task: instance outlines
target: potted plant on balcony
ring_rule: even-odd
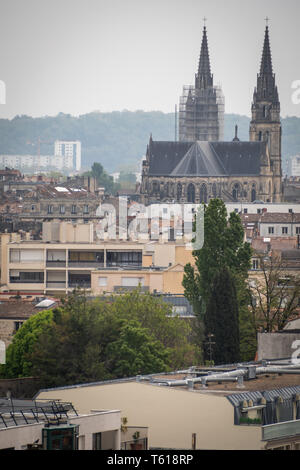
[[[132,436],[134,442],[130,444],[132,450],[142,450],[143,446],[143,443],[139,443],[138,441],[140,436],[140,434],[137,430]]]

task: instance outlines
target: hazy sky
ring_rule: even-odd
[[[252,97],[261,58],[266,16],[270,18],[270,37],[273,61],[281,104],[282,116],[291,115],[300,116],[300,106],[292,103],[292,82],[300,79],[299,52],[299,28],[300,0],[143,0],[0,0],[0,79],[6,83],[6,104],[0,104],[0,117],[12,118],[17,114],[26,114],[34,116],[55,115],[60,112],[78,115],[97,110],[103,111],[122,110],[160,110],[166,112],[173,112],[184,85],[193,83],[199,57],[204,15],[206,18],[211,65],[215,83],[221,83],[225,98],[225,112],[250,115]]]

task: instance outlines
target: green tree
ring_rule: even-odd
[[[119,185],[115,185],[113,179],[113,177],[107,174],[100,162],[94,162],[91,168],[91,171],[85,174],[93,176],[96,180],[98,186],[100,187],[104,187],[106,192],[109,193],[115,193],[119,187]]]
[[[252,252],[250,244],[244,241],[244,231],[239,214],[232,212],[228,218],[225,203],[219,199],[212,199],[207,206],[204,206],[204,240],[203,247],[199,250],[193,250],[195,265],[188,263],[185,267],[183,282],[185,295],[192,304],[195,312],[199,317],[199,323],[203,322],[206,309],[211,297],[213,284],[216,277],[224,268],[228,269],[235,285],[240,318],[240,337],[242,356],[245,361],[252,354],[257,340],[252,330],[247,330],[249,319],[247,284],[246,283]],[[204,328],[200,329],[203,343],[206,341]]]
[[[171,306],[163,302],[157,297],[136,290],[127,294],[89,300],[83,292],[76,291],[65,299],[60,307],[53,310],[50,320],[41,329],[36,322],[37,331],[32,327],[29,334],[23,339],[18,336],[12,346],[7,366],[9,377],[34,375],[40,377],[42,385],[47,387],[67,385],[107,379],[138,373],[146,373],[184,367],[194,363],[198,349],[190,343],[191,325],[183,320],[172,316]],[[20,368],[20,350],[25,353],[22,359],[26,364],[26,368]],[[23,340],[19,345],[19,339]]]
[[[37,342],[39,337],[53,322],[53,314],[52,310],[47,310],[38,313],[30,317],[21,327],[14,336],[12,343],[8,347],[6,353],[6,364],[0,367],[1,376],[7,378],[12,378],[25,377],[31,375],[32,371],[32,364],[30,356]]]
[[[135,320],[131,320],[127,323],[125,321],[121,328],[119,338],[114,342],[108,345],[107,354],[110,364],[110,369],[114,371],[115,376],[120,377],[132,376],[134,375],[155,373],[169,370],[168,361],[168,356],[170,351],[164,347],[162,343],[154,338],[149,332],[148,328],[142,328],[139,322]]]
[[[173,316],[170,304],[163,302],[160,296],[155,296],[149,293],[142,293],[137,289],[133,291],[122,295],[116,295],[111,305],[111,310],[113,313],[114,318],[119,318],[127,321],[132,320],[136,320],[140,323],[142,327],[147,329],[152,336],[163,344],[165,348],[170,349],[169,360],[168,365],[174,370],[179,368],[186,367],[192,363],[197,362],[200,352],[198,347],[193,342],[193,325],[177,316]]]
[[[195,267],[188,263],[185,267],[185,272],[183,280],[183,285],[185,289],[185,296],[192,302],[195,312],[199,314],[204,314],[206,305],[210,297],[212,284],[215,277],[222,268],[227,267],[233,276],[238,288],[245,291],[245,280],[248,275],[252,251],[249,243],[244,242],[244,231],[240,217],[237,213],[232,212],[227,219],[226,207],[223,201],[217,198],[211,200],[205,208],[204,217],[204,243],[202,249],[193,251],[193,255],[195,259]]]
[[[53,325],[41,333],[30,356],[32,364],[32,371],[34,375],[40,377],[42,383],[47,387],[87,382],[109,378],[104,366],[102,354],[102,345],[100,341],[102,328],[101,323],[101,315],[99,309],[95,307],[93,303],[88,301],[84,293],[76,290],[60,307],[53,311]]]
[[[218,274],[214,278],[210,297],[204,317],[205,330],[206,336],[213,335],[213,351],[212,358],[215,364],[228,363],[236,362],[240,360],[239,316],[237,295],[234,281],[228,267],[222,267]],[[206,353],[206,360],[211,358]]]

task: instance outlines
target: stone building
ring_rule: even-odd
[[[214,136],[206,134],[206,139],[190,141],[169,142],[165,141],[154,141],[151,135],[142,169],[142,180],[140,188],[141,202],[147,204],[155,202],[206,203],[212,198],[218,197],[227,202],[237,201],[244,202],[252,202],[256,200],[267,202],[282,202],[281,138],[280,106],[271,57],[268,26],[266,26],[263,50],[260,69],[257,79],[257,85],[254,91],[252,107],[252,119],[250,125],[250,139],[246,143],[239,140],[236,127],[235,136],[231,142],[220,141]],[[201,83],[213,84],[207,54],[205,59],[200,56],[200,63],[207,63],[206,68],[202,68]],[[206,54],[206,47],[202,47],[201,54]],[[207,103],[207,117],[211,106]],[[208,118],[207,126],[211,125]]]

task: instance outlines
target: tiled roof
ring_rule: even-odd
[[[149,161],[149,175],[153,176],[157,175],[164,176],[204,176],[241,175],[260,175],[261,158],[265,155],[265,142],[175,142],[151,141],[148,149]]]
[[[43,310],[46,310],[46,308],[37,308],[34,303],[30,301],[20,300],[0,300],[0,320],[7,319],[22,319],[26,320],[32,315],[37,313]]]

